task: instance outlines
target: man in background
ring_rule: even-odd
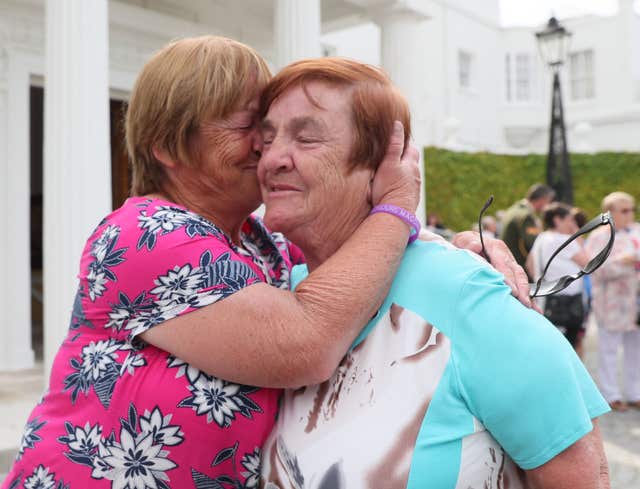
[[[543,228],[538,215],[546,205],[552,202],[555,196],[555,192],[551,187],[538,183],[530,187],[525,198],[512,205],[505,213],[500,239],[504,241],[511,251],[519,265],[524,267],[528,255],[536,238]]]

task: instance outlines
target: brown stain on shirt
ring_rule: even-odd
[[[314,430],[317,426],[318,420],[322,406],[329,390],[329,381],[326,381],[318,386],[318,389],[315,397],[313,407],[311,411],[309,412],[307,425],[305,428],[305,433],[309,433]]]
[[[373,489],[375,488],[394,489],[406,489],[410,469],[410,465],[401,461],[412,454],[415,446],[416,440],[431,399],[429,398],[418,408],[403,430],[399,433],[397,438],[385,455],[376,466],[366,476],[366,487]]]
[[[401,315],[404,310],[405,309],[395,303],[391,305],[389,316],[391,323],[391,327],[394,332],[398,332],[400,327],[400,322],[399,320]]]
[[[420,362],[425,356],[429,355],[442,346],[442,335],[437,332],[435,339],[435,343],[427,347],[420,351],[427,343],[430,339],[434,330],[434,326],[430,323],[424,322],[422,326],[423,328],[423,332],[416,346],[416,352],[402,359],[405,362]]]

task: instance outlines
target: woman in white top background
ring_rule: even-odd
[[[536,280],[541,276],[544,269],[551,256],[578,228],[570,206],[559,202],[555,202],[548,205],[543,212],[543,219],[545,230],[538,236],[528,257],[527,268],[532,277]],[[585,309],[583,303],[583,294],[584,286],[582,278],[572,283],[565,289],[551,296],[546,297],[543,304],[539,304],[544,311],[545,316],[562,332],[574,348],[579,352],[584,332]],[[578,272],[589,260],[588,254],[583,247],[581,240],[574,240],[554,258],[549,267],[546,278],[551,281],[566,275],[572,275]]]

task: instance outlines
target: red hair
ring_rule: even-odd
[[[272,103],[280,96],[289,90],[302,86],[311,103],[318,105],[308,92],[305,86],[310,82],[321,82],[351,90],[351,109],[355,138],[350,157],[350,164],[354,167],[359,165],[376,169],[385,155],[392,134],[394,121],[399,120],[404,126],[406,146],[411,134],[410,113],[407,101],[394,86],[386,74],[378,68],[352,60],[336,57],[326,57],[299,61],[289,65],[279,72],[266,86],[261,96],[260,115],[264,117]]]

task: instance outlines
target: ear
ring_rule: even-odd
[[[161,164],[167,168],[175,168],[178,163],[170,154],[166,149],[157,146],[153,146],[152,151],[154,156]]]

